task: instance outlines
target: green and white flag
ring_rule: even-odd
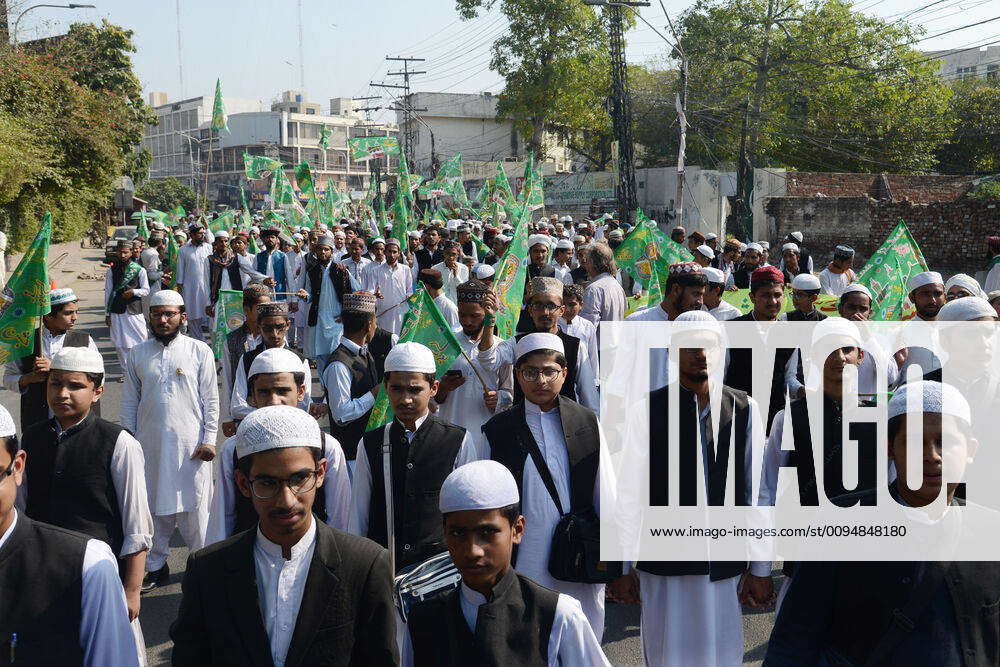
[[[543,178],[539,170],[536,168],[534,160],[534,153],[530,152],[525,166],[524,177],[524,184],[519,195],[520,202],[528,206],[528,210],[533,211],[543,207],[544,203]]]
[[[499,303],[499,310],[497,314],[498,337],[505,339],[514,335],[517,322],[520,317],[527,271],[528,253],[528,227],[531,214],[523,207],[519,210],[513,238],[506,253],[497,266],[494,283],[494,287]]]
[[[408,300],[410,311],[404,320],[398,342],[418,342],[428,347],[433,352],[436,368],[436,376],[439,380],[463,351],[450,326],[426,290],[418,289]],[[383,386],[378,395],[365,431],[374,430],[390,422],[395,417]]]
[[[915,310],[908,300],[908,286],[910,278],[917,273],[928,271],[928,266],[917,243],[913,239],[904,221],[901,220],[889,235],[886,240],[872,256],[857,275],[856,282],[865,285],[873,295],[873,311],[870,319],[884,321],[912,319]]]
[[[400,154],[400,147],[397,137],[375,136],[361,137],[350,138],[348,141],[352,159],[356,161],[365,161],[375,158],[380,158],[386,155],[396,155]]]
[[[224,130],[228,133],[230,133],[228,126],[226,113],[223,102],[221,87],[221,80],[217,78],[211,125],[211,129],[218,132]]]
[[[294,190],[283,169],[278,169],[274,170],[270,193],[274,208],[294,203],[298,203]]]
[[[209,221],[208,226],[209,230],[214,234],[220,231],[230,232],[235,225],[235,209],[227,209],[216,217],[214,220]]]
[[[280,160],[274,159],[269,157],[244,153],[245,176],[249,180],[267,179],[273,172],[282,168],[282,164]]]
[[[243,298],[242,291],[236,290],[219,290],[217,303],[215,307],[216,319],[216,328],[213,340],[213,349],[216,360],[221,359],[224,350],[227,336],[233,331],[241,327],[246,319],[243,310]]]
[[[27,251],[10,277],[2,293],[2,303],[0,307],[0,363],[6,363],[30,355],[34,350],[34,333],[40,317],[50,311],[50,285],[48,273],[48,255],[52,230],[52,215],[46,212],[41,226]]]
[[[495,179],[491,200],[502,206],[506,206],[512,204],[515,200],[508,178],[503,168],[503,163],[497,162],[497,173]]]
[[[138,220],[137,231],[138,238],[145,240],[148,240],[150,234],[146,219],[155,219],[156,216],[151,213],[144,211],[135,211],[130,218]]]
[[[180,248],[176,240],[175,234],[172,233],[167,236],[168,241],[167,250],[167,262],[171,279],[167,288],[170,289],[175,289],[177,284],[177,271],[180,252]]]
[[[329,149],[331,136],[333,131],[324,124],[320,128],[320,135],[319,146],[325,149]]]

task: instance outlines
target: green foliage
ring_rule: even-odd
[[[137,189],[136,196],[147,201],[151,208],[163,211],[173,210],[179,205],[190,211],[196,209],[196,195],[193,190],[173,177],[161,180],[151,180],[144,183]]]
[[[147,147],[140,147],[125,155],[124,162],[122,169],[123,174],[130,177],[136,186],[146,181],[149,174],[149,170],[152,160],[152,153]]]
[[[952,91],[937,75],[938,65],[911,47],[920,33],[905,22],[888,22],[853,10],[848,0],[700,0],[682,15],[678,27],[682,46],[690,61],[688,162],[711,165],[737,159],[745,104],[749,103],[749,150],[756,166],[775,166],[814,171],[882,171],[915,172],[934,168],[937,150],[953,129],[949,103]],[[653,162],[668,163],[676,159],[677,129],[675,111],[672,123],[655,122],[645,128],[642,138]],[[670,117],[676,85],[660,94],[661,121]]]
[[[942,147],[938,154],[940,161],[939,170],[950,173],[1000,173],[1000,86],[981,79],[958,81],[953,86],[955,94],[952,99],[951,109],[956,119],[957,125],[947,144]],[[998,198],[995,188],[990,199]],[[990,182],[991,187],[996,186],[997,182]]]
[[[1000,181],[996,180],[989,180],[981,183],[969,194],[969,198],[982,201],[995,201],[1000,200]]]

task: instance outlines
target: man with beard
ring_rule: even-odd
[[[419,273],[419,270],[428,269],[444,260],[443,251],[439,248],[440,236],[439,230],[435,227],[428,227],[424,232],[422,239],[422,247],[415,252],[415,257],[414,274]]]
[[[741,289],[748,289],[750,286],[750,281],[752,273],[763,265],[764,255],[762,246],[758,243],[749,243],[744,251],[742,259],[733,272],[733,283],[736,288]]]
[[[350,275],[343,264],[333,261],[336,239],[328,235],[323,235],[317,243],[315,253],[318,260],[306,273],[307,279],[306,287],[299,289],[296,296],[307,301],[309,306],[305,347],[305,356],[316,361],[318,372],[322,375],[330,355],[340,343],[343,327],[340,320],[342,297],[355,290]]]
[[[148,294],[149,288],[147,273],[140,265],[132,260],[133,255],[131,245],[126,241],[119,241],[117,246],[118,260],[107,271],[105,285],[106,324],[110,329],[112,343],[116,350],[123,375],[127,373],[127,360],[129,349],[146,339],[146,329],[143,317],[142,298]]]
[[[780,268],[783,270],[784,279],[786,283],[791,283],[795,276],[804,273],[812,273],[805,269],[800,260],[800,250],[798,245],[789,241],[782,246],[782,260]]]
[[[835,249],[831,263],[820,273],[819,277],[823,293],[840,297],[848,285],[855,281],[855,273],[852,268],[855,254],[854,249],[846,245],[838,245]]]
[[[461,248],[458,243],[451,241],[445,241],[442,245],[443,261],[431,267],[442,275],[444,294],[453,302],[457,302],[457,286],[468,281],[470,273],[468,267],[460,262]]]
[[[206,267],[206,260],[212,252],[212,247],[206,243],[206,233],[204,227],[196,223],[189,226],[190,242],[181,247],[177,263],[176,290],[183,295],[191,316],[188,320],[188,330],[191,336],[200,341],[206,341],[204,329],[206,308],[210,303],[210,289]]]
[[[146,271],[149,285],[149,293],[143,300],[144,314],[148,314],[148,306],[149,298],[157,291],[163,287],[163,281],[170,279],[169,272],[164,271],[163,266],[167,244],[166,238],[162,232],[153,232],[150,237],[148,247],[142,251],[138,261]]]
[[[292,268],[285,253],[280,250],[280,232],[276,229],[266,229],[261,232],[261,238],[265,248],[254,257],[254,270],[265,276],[263,282],[277,292],[288,292],[293,282]],[[276,295],[276,300],[286,300],[286,295]]]
[[[347,268],[350,274],[353,287],[356,290],[362,289],[363,284],[362,277],[363,271],[367,265],[371,263],[371,260],[363,256],[365,248],[364,240],[359,237],[353,237],[348,246],[348,254],[344,260],[344,264]]]
[[[364,276],[364,290],[375,294],[378,301],[377,321],[379,327],[397,335],[400,333],[403,317],[407,311],[406,300],[413,292],[413,275],[409,267],[399,261],[401,255],[399,240],[391,238],[385,242],[385,264],[370,264],[366,269]]]
[[[147,575],[142,590],[150,590],[167,582],[170,573],[166,563],[170,538],[177,526],[189,549],[194,551],[203,547],[207,528],[212,487],[212,471],[219,414],[217,376],[211,348],[203,342],[179,333],[186,317],[184,299],[174,290],[160,290],[151,300],[149,317],[153,337],[135,346],[129,353],[126,384],[122,395],[121,424],[143,444],[149,501],[154,518],[153,544],[146,562]]]
[[[909,282],[909,300],[917,310],[912,322],[928,322],[935,321],[939,312],[945,303],[944,281],[940,273],[929,271],[913,275]],[[900,383],[907,382],[908,369],[912,366],[919,366],[919,375],[922,377],[939,368],[941,364],[936,355],[922,343],[919,337],[922,331],[918,330],[914,335],[908,335],[907,325],[903,325],[903,343],[906,347],[906,356],[901,362],[899,373]],[[929,334],[932,341],[937,337],[937,330],[930,330]]]
[[[236,255],[230,250],[228,231],[221,230],[214,235],[212,246],[212,253],[207,260],[207,266],[209,290],[209,304],[205,308],[205,316],[214,319],[219,290],[243,290],[245,280],[242,267]]]
[[[693,310],[701,310],[704,302],[704,297],[708,283],[704,268],[693,262],[682,262],[670,265],[665,290],[665,296],[659,304],[633,313],[627,317],[625,321],[670,321],[676,319],[681,313]]]

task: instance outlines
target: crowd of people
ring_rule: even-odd
[[[659,302],[629,313],[643,289],[614,259],[632,227],[607,216],[595,221],[556,215],[529,223],[524,302],[514,335],[503,340],[495,327],[502,304],[493,281],[515,235],[512,224],[455,219],[409,231],[406,246],[372,221],[345,219],[332,227],[212,229],[212,220],[189,218],[173,228],[154,222],[148,240],[122,241],[106,274],[104,308],[123,383],[120,415],[100,414],[100,398],[110,377],[93,337],[75,330],[80,302],[71,288],[54,289],[31,356],[6,364],[3,386],[21,396],[20,424],[0,408],[0,660],[33,665],[128,665],[145,663],[140,594],[169,583],[168,552],[176,528],[191,553],[183,576],[181,609],[170,630],[173,664],[375,665],[604,664],[605,601],[641,604],[641,640],[648,665],[734,665],[743,660],[742,604],[760,609],[777,599],[770,562],[676,562],[602,563],[592,548],[602,490],[617,486],[600,420],[602,322],[645,321],[826,321],[815,305],[821,293],[836,297],[839,324],[825,334],[845,337],[839,358],[815,387],[804,382],[802,360],[789,349],[762,409],[769,457],[781,458],[782,421],[800,422],[809,390],[839,402],[844,365],[857,365],[859,394],[875,396],[880,372],[897,391],[889,403],[891,449],[906,451],[906,393],[919,392],[927,419],[972,439],[983,436],[965,412],[943,412],[940,362],[925,349],[874,350],[856,325],[872,318],[874,294],[855,280],[854,249],[838,244],[824,267],[796,231],[773,247],[675,227],[669,237],[694,257],[671,265]],[[968,563],[940,574],[933,563],[793,564],[764,664],[998,664],[1000,567]],[[1000,320],[1000,238],[991,236],[984,285],[965,274],[920,273],[910,279],[908,296],[920,320],[991,322]],[[455,334],[462,353],[439,378],[434,349],[399,339],[414,289],[424,289]],[[422,602],[404,601],[393,581],[438,566],[447,552],[457,585]],[[753,403],[749,365],[732,349],[724,379],[736,411],[722,417],[746,425]],[[681,399],[709,421],[704,360],[682,356],[677,363]],[[242,291],[243,322],[218,341],[221,290]],[[384,427],[366,429],[380,393],[386,395],[394,416]],[[653,368],[652,405],[665,406],[668,372]],[[753,308],[744,314],[723,297],[746,288]],[[903,486],[892,490],[913,507],[928,501]],[[905,612],[913,628],[885,637]],[[175,267],[168,259],[169,234],[181,246]],[[996,382],[978,397],[987,404],[998,401]],[[896,454],[895,473],[905,478],[906,456]],[[666,436],[665,423],[650,445],[654,453]],[[903,384],[915,364],[924,380]]]

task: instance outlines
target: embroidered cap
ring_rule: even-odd
[[[98,374],[105,374],[105,369],[102,355],[96,350],[86,347],[64,347],[52,357],[50,366],[52,370]]]
[[[377,299],[373,293],[365,291],[359,291],[343,295],[342,303],[342,312],[347,313],[352,313],[367,314],[371,315],[376,313]]]
[[[520,502],[517,484],[508,468],[499,462],[491,460],[479,460],[462,465],[451,472],[441,486],[439,498],[439,510],[443,514],[459,511],[500,509]]]
[[[482,303],[486,295],[490,290],[490,286],[480,280],[473,279],[466,282],[462,283],[457,286],[457,303]]]
[[[698,274],[704,273],[703,267],[692,261],[670,264],[667,275],[676,277],[680,276]]]
[[[288,318],[289,314],[287,302],[283,301],[274,301],[272,302],[267,302],[257,305],[256,309],[258,320],[268,317],[281,317]]]
[[[184,300],[180,293],[173,290],[158,290],[150,299],[150,308],[161,306],[176,306],[180,307],[184,306]]]
[[[68,303],[75,302],[79,300],[72,288],[59,288],[50,291],[50,304],[53,306]]]
[[[237,458],[241,459],[249,455],[281,448],[299,447],[322,448],[322,435],[317,421],[306,412],[296,407],[280,405],[256,409],[240,422],[236,435],[236,448]]]
[[[751,286],[765,282],[776,282],[784,285],[784,275],[780,270],[773,266],[766,266],[755,269],[751,274]]]

